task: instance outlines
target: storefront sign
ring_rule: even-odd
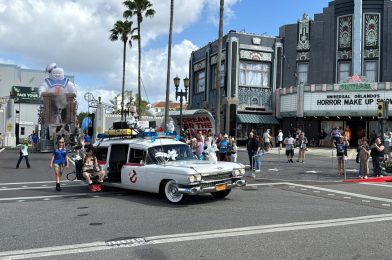
[[[361,93],[355,92],[335,93],[337,92],[317,93],[304,93],[304,108],[305,112],[316,111],[320,112],[325,111],[353,111],[357,112],[364,111],[374,111],[374,115],[376,110],[376,105],[378,101],[388,101],[390,105],[392,102],[392,91],[378,91],[376,92],[363,92]],[[388,107],[392,108],[392,104]]]
[[[182,117],[182,123],[183,129],[187,130],[192,135],[196,135],[200,130],[204,136],[208,133],[212,133],[213,131],[213,125],[209,117],[205,116],[196,116],[190,117],[186,116],[188,117]],[[180,125],[180,117],[176,118],[178,126],[179,125]]]
[[[357,91],[372,90],[371,83],[367,83],[361,82],[359,83],[343,83],[339,85],[340,90],[343,91]]]
[[[42,102],[39,95],[38,88],[27,87],[17,86],[13,86],[12,89],[12,94],[14,97],[14,102],[17,103],[32,103],[37,104],[42,103]]]

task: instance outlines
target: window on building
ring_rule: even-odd
[[[21,135],[25,135],[25,127],[21,127]]]
[[[211,69],[212,70],[211,89],[215,89],[216,85],[215,87],[216,77],[216,72],[217,64],[216,64],[212,66]],[[220,79],[220,86],[223,87],[224,87],[224,73],[225,75],[224,68],[224,64],[221,64]]]
[[[240,64],[240,85],[253,86],[258,87],[269,88],[270,86],[270,65],[269,63],[265,63],[245,61],[241,61]]]
[[[200,72],[196,72],[195,77],[195,93],[200,93],[205,91],[205,71],[198,71]]]
[[[349,62],[339,62],[338,67],[338,83],[341,83],[345,81],[350,77],[351,73],[351,63]]]
[[[308,85],[308,77],[309,63],[298,63],[297,66],[298,84]]]
[[[364,75],[366,76],[367,80],[371,82],[375,82],[379,80],[378,79],[377,61],[365,61],[364,66]]]

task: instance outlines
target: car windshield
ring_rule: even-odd
[[[164,163],[168,161],[194,160],[195,160],[195,158],[189,146],[185,144],[177,144],[173,145],[165,145],[153,147],[148,149],[147,165],[148,164],[153,164]]]

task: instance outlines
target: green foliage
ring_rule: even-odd
[[[385,162],[385,167],[388,169],[392,169],[392,160],[388,161]]]

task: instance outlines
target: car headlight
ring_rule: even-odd
[[[194,181],[196,180],[195,176],[191,175],[192,176],[188,176],[188,179],[190,183],[196,182]]]
[[[232,174],[234,177],[237,176],[241,175],[241,173],[239,169],[234,169],[232,172]]]
[[[245,174],[245,169],[243,168],[239,168],[241,169],[234,169],[232,172],[232,176],[234,177],[241,176]]]
[[[188,176],[188,179],[190,183],[197,182],[201,181],[202,177],[200,174],[196,174],[198,175],[194,175]]]

